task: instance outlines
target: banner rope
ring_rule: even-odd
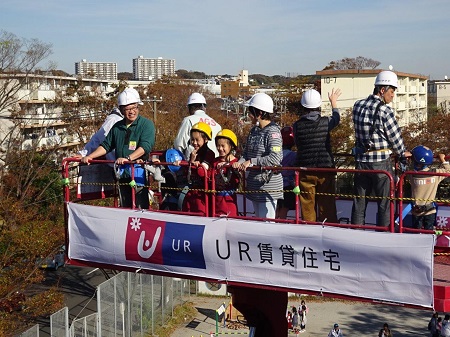
[[[450,199],[429,199],[405,197],[401,198],[397,197],[392,198],[381,196],[362,196],[358,195],[341,193],[311,192],[300,190],[299,186],[292,189],[270,190],[244,190],[240,189],[230,190],[220,190],[197,188],[189,188],[190,191],[202,192],[212,194],[220,193],[239,194],[250,194],[273,193],[293,193],[299,195],[307,195],[309,194],[321,196],[339,197],[346,198],[362,198],[372,200],[380,200],[387,199],[391,201],[397,201],[410,202],[423,201],[427,203],[433,202],[450,203]],[[70,183],[68,178],[62,179],[62,184],[69,187],[76,185],[110,186],[121,186],[142,187],[151,188],[155,185],[137,185],[134,180],[128,183],[92,182]],[[181,192],[185,187],[167,187],[165,186],[160,188],[167,191]]]

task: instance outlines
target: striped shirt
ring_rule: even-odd
[[[353,109],[353,121],[355,129],[355,136],[356,146],[363,148],[369,141],[372,145],[370,150],[365,153],[356,155],[356,160],[362,162],[377,162],[387,160],[392,152],[400,156],[406,151],[400,129],[396,120],[394,113],[390,107],[382,102],[380,97],[375,95],[371,95],[366,99],[359,100],[355,103]],[[373,136],[370,137],[370,130],[372,126],[375,117]],[[376,117],[374,116],[377,105],[381,104]]]
[[[251,130],[249,134],[243,156],[238,162],[243,162],[250,159],[252,165],[261,166],[281,166],[281,162],[283,157],[282,146],[282,138],[280,130],[277,124],[272,122],[262,129],[258,126],[254,126]],[[247,190],[256,191],[264,190],[269,192],[262,192],[250,193],[246,195],[251,201],[264,202],[268,200],[272,200],[283,199],[283,181],[280,171],[273,172],[265,171],[248,170],[247,183]]]

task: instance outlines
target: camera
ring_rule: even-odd
[[[352,148],[352,150],[351,154],[355,156],[356,155],[363,154],[369,151],[373,146],[374,145],[372,141],[369,141],[364,143],[364,146],[356,146]]]

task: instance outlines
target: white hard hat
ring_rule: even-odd
[[[375,81],[375,85],[387,86],[391,86],[397,88],[398,86],[398,80],[397,76],[394,72],[390,71],[381,71],[377,76]]]
[[[316,90],[312,89],[309,89],[302,94],[301,103],[302,106],[306,108],[312,109],[320,107],[322,103],[321,97],[320,93]]]
[[[268,95],[264,93],[255,93],[247,103],[246,105],[250,107],[253,107],[262,111],[270,113],[273,113],[273,102],[272,98]]]
[[[190,95],[188,100],[187,105],[196,104],[202,104],[206,105],[206,101],[205,97],[202,94],[198,93],[194,93]]]
[[[127,88],[121,92],[118,97],[118,105],[121,106],[125,106],[130,104],[137,103],[141,105],[143,105],[143,103],[140,99],[139,93],[133,88]]]

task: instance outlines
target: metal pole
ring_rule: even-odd
[[[157,99],[156,101],[156,96],[154,96],[153,99],[153,110],[154,122],[156,125],[157,119],[157,112],[156,107],[157,109],[156,105]]]

